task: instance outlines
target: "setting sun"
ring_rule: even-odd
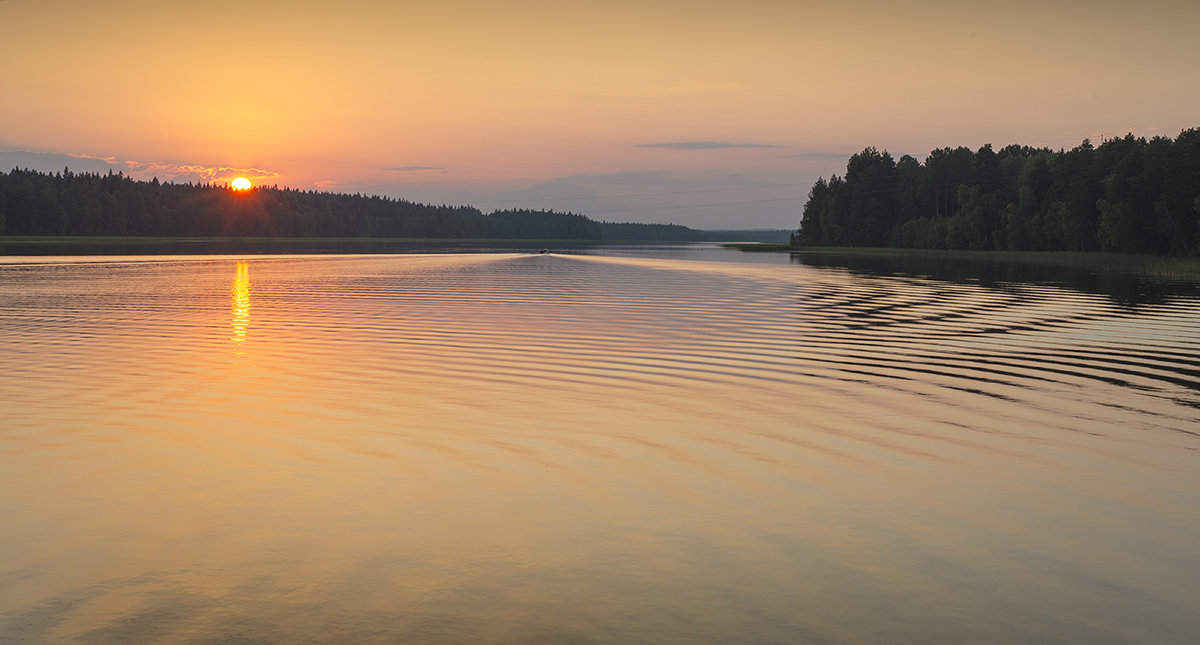
[[[238,177],[232,181],[231,186],[234,190],[246,190],[251,189],[252,185],[250,181],[244,177]]]

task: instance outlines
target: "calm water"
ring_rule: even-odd
[[[606,255],[469,254],[384,256],[0,258],[0,642],[334,642],[623,643],[1196,642],[1200,630],[1200,297],[1186,288],[1135,287],[1118,293],[1048,278],[967,280],[707,249],[622,250]]]

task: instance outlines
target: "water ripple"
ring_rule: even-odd
[[[346,625],[346,639],[427,634],[471,642],[523,616],[567,640],[645,641],[648,633],[675,639],[700,621],[706,635],[805,634],[870,641],[920,633],[912,616],[937,615],[947,640],[980,640],[971,625],[996,624],[1028,641],[1106,639],[1154,608],[1197,596],[1187,576],[1200,570],[1187,554],[1200,532],[1195,459],[1200,447],[1200,301],[1183,297],[1136,309],[1062,286],[1020,283],[988,285],[807,267],[574,255],[467,255],[127,258],[0,264],[0,397],[6,408],[0,453],[1,581],[21,587],[20,599],[0,602],[0,636],[21,641],[145,635],[154,620],[166,640],[188,640],[215,633],[280,641],[304,640],[317,623]],[[1046,602],[1079,606],[1057,627],[1039,621]],[[1195,625],[1183,612],[1167,613],[1164,630]],[[1110,604],[1104,585],[1132,588]],[[383,598],[414,598],[412,605],[390,607]]]

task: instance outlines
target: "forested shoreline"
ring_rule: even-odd
[[[444,238],[597,240],[705,240],[705,232],[678,225],[599,222],[579,214],[540,210],[499,210],[486,214],[474,207],[420,204],[396,198],[266,187],[236,192],[223,185],[139,181],[120,173],[76,173],[66,169],[55,174],[17,168],[0,176],[0,235],[19,236],[275,237]]]
[[[805,202],[800,228],[793,236],[792,245],[1039,251],[1102,251],[1195,257],[1200,251],[1200,129],[1187,129],[1174,139],[1126,137],[1103,141],[1097,148],[1087,139],[1074,149],[1056,151],[1012,144],[996,151],[988,143],[975,152],[966,147],[934,149],[922,163],[908,154],[895,161],[888,152],[869,147],[849,159],[845,175],[819,179]]]

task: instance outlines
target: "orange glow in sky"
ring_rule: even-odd
[[[567,3],[544,1],[412,3],[359,0],[346,6],[308,0],[187,4],[140,0],[118,4],[65,0],[54,3],[0,1],[0,57],[40,64],[0,66],[0,164],[11,169],[14,151],[43,156],[47,170],[113,168],[146,180],[220,182],[242,175],[256,184],[393,196],[424,202],[572,210],[598,219],[670,222],[716,227],[795,226],[815,177],[844,172],[848,156],[868,146],[921,157],[936,147],[1020,144],[1071,149],[1085,137],[1173,135],[1200,124],[1195,64],[1200,58],[1200,3],[1175,0],[971,3],[945,1],[821,3],[766,0]],[[113,64],[80,65],[98,55]]]

